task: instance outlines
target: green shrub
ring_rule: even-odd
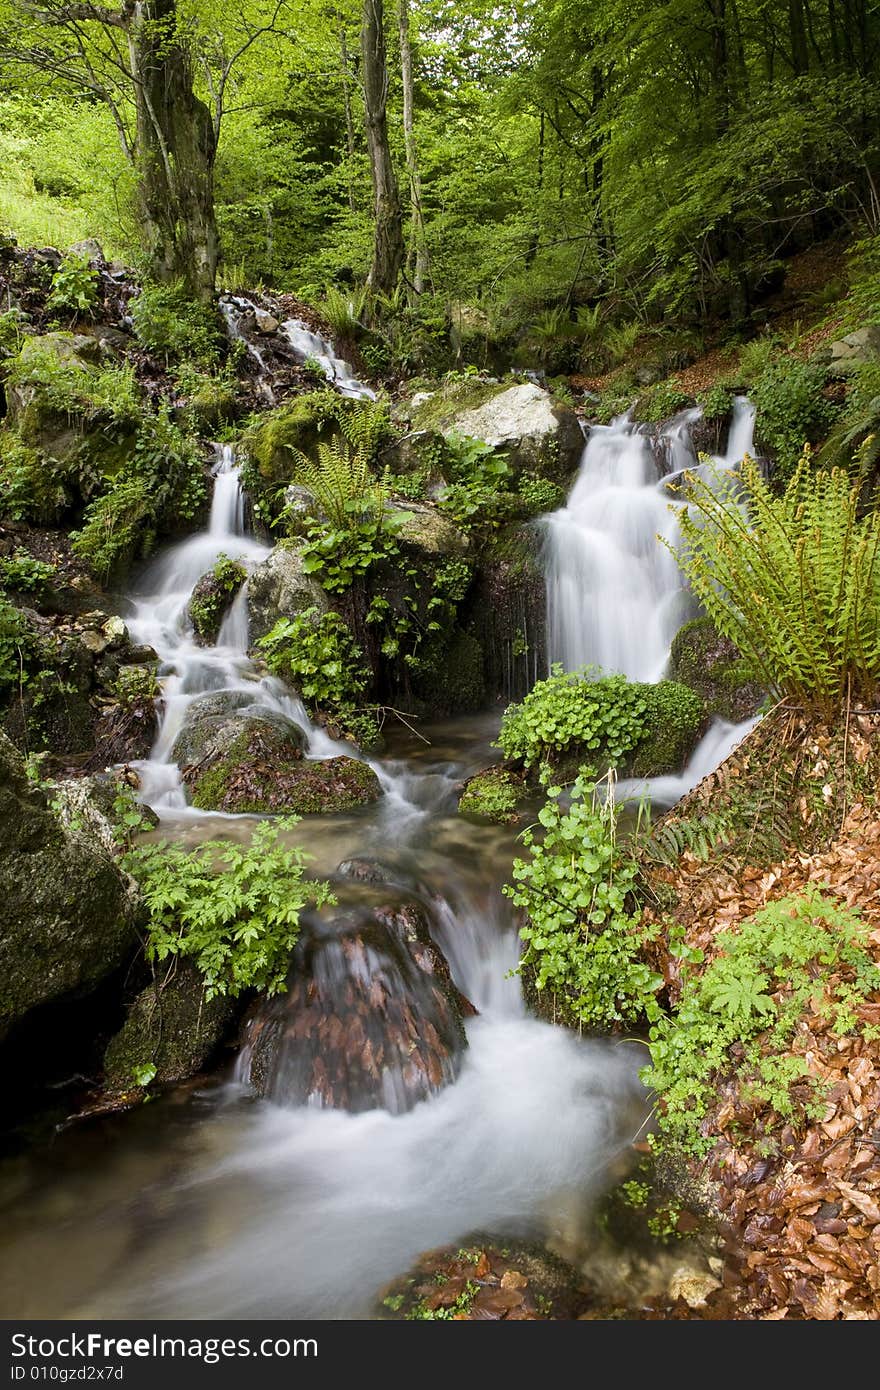
[[[570,806],[563,808],[560,787],[548,788],[548,799],[538,818],[544,834],[539,842],[530,829],[521,836],[530,857],[513,861],[513,884],[504,885],[504,894],[529,915],[520,935],[527,944],[518,969],[530,972],[538,992],[547,989],[558,996],[571,1020],[589,1028],[603,1028],[659,1016],[656,995],[663,982],[639,957],[647,936],[639,923],[639,913],[626,905],[637,879],[637,866],[619,845],[616,833],[618,813],[612,794],[598,800],[594,783],[579,777],[572,788]]]
[[[702,412],[702,419],[708,423],[724,420],[731,412],[733,397],[733,392],[728,386],[717,384],[698,394],[697,403]]]
[[[11,384],[33,389],[47,408],[62,414],[91,423],[105,423],[114,427],[136,424],[143,409],[133,369],[127,365],[96,368],[58,350],[56,342],[72,341],[59,334],[54,342],[34,337],[25,338],[17,357],[8,364],[7,375]]]
[[[524,512],[530,517],[553,511],[563,506],[565,499],[565,490],[558,484],[534,474],[523,474],[519,480],[517,490]]]
[[[762,446],[769,450],[776,464],[776,477],[783,484],[797,465],[805,444],[815,442],[824,432],[833,416],[833,408],[821,394],[824,384],[824,370],[789,358],[782,358],[767,365],[751,386],[750,396],[756,409],[757,434]]]
[[[656,1018],[650,1032],[651,1062],[642,1079],[658,1093],[660,1140],[702,1156],[712,1143],[701,1131],[701,1123],[718,1099],[719,1088],[733,1079],[742,1100],[749,1101],[749,1132],[766,1134],[785,1120],[797,1124],[823,1116],[823,1085],[808,1076],[808,1064],[795,1048],[801,1017],[810,1008],[825,1020],[832,1035],[842,1036],[863,1030],[856,1012],[858,1005],[880,988],[880,973],[868,944],[869,928],[854,911],[814,888],[798,896],[789,896],[767,906],[735,931],[721,931],[714,940],[718,954],[700,974],[696,970],[702,959],[700,952],[687,951],[680,1001],[673,1015]],[[755,1107],[767,1110],[758,1118]]]
[[[98,271],[91,267],[87,257],[70,254],[64,258],[52,277],[51,290],[46,303],[47,312],[63,317],[91,315],[97,304],[99,280]]]
[[[12,690],[16,689],[27,680],[27,666],[33,651],[33,636],[21,611],[0,594],[0,695],[6,696]]]
[[[241,587],[247,576],[246,570],[241,563],[222,553],[210,572],[199,580],[194,588],[188,607],[189,615],[197,634],[206,641],[213,641],[218,633],[225,610],[231,598]]]
[[[367,686],[368,678],[363,653],[340,615],[332,611],[322,615],[313,607],[291,619],[282,617],[267,635],[256,643],[271,670],[296,688],[307,705],[329,712],[341,712],[351,708]]]
[[[278,818],[259,824],[247,846],[230,841],[208,840],[189,850],[180,845],[155,842],[136,846],[123,855],[124,866],[137,880],[148,915],[146,952],[149,960],[162,963],[179,956],[191,960],[204,978],[207,999],[220,995],[237,996],[250,988],[273,994],[284,988],[291,952],[298,939],[301,910],[334,902],[328,883],[303,878],[307,857],[299,847],[288,848],[278,841],[299,822],[294,818]]]
[[[682,543],[675,554],[696,595],[720,632],[735,644],[764,688],[832,721],[848,698],[870,707],[876,704],[880,661],[880,511],[859,515],[860,484],[842,470],[815,470],[805,454],[781,497],[775,497],[757,465],[747,458],[737,476],[716,477],[713,483],[694,477],[681,518]]]
[[[131,314],[137,339],[144,348],[162,358],[168,366],[173,362],[187,362],[200,368],[209,367],[218,362],[222,339],[218,320],[214,311],[186,294],[182,281],[171,285],[144,285],[139,294],[131,303]]]
[[[633,749],[642,735],[646,708],[645,687],[629,683],[624,676],[608,676],[595,680],[588,679],[588,671],[564,672],[561,665],[554,665],[548,678],[537,683],[521,703],[508,706],[503,716],[497,744],[507,759],[520,761],[529,769],[544,761],[558,762],[559,756],[574,746],[593,767],[606,763],[616,767]]]
[[[0,559],[0,587],[13,592],[36,594],[43,592],[51,583],[56,574],[56,568],[53,564],[37,560],[19,546],[11,556]]]
[[[645,391],[640,397],[636,406],[636,418],[642,421],[655,423],[672,418],[691,403],[691,397],[674,382],[660,382]]]
[[[516,509],[516,500],[510,489],[512,475],[506,458],[495,452],[494,447],[478,439],[451,432],[446,436],[441,467],[449,481],[438,500],[439,507],[451,517],[457,526],[467,530],[484,526],[495,527],[511,517]]]

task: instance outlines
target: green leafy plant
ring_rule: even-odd
[[[834,414],[834,409],[822,394],[824,370],[789,357],[780,357],[769,364],[750,386],[750,397],[757,410],[757,434],[762,446],[769,449],[775,461],[777,480],[784,483],[794,470],[806,444],[814,442],[823,435]]]
[[[807,1060],[793,1048],[804,1011],[811,1009],[824,1019],[831,1034],[841,1036],[862,1030],[857,1007],[880,987],[880,973],[868,946],[869,928],[856,913],[815,887],[768,905],[734,931],[721,931],[715,939],[716,957],[699,973],[700,953],[692,953],[691,968],[684,970],[680,1001],[674,1013],[654,1019],[650,1034],[651,1064],[642,1072],[643,1080],[659,1094],[659,1140],[696,1154],[706,1154],[712,1143],[701,1131],[701,1123],[717,1099],[719,1086],[733,1079],[741,1096],[767,1110],[759,1125],[765,1134],[786,1119],[798,1124],[822,1112],[823,1088],[817,1077],[810,1077]]]
[[[318,907],[335,901],[327,883],[304,878],[307,857],[300,847],[286,847],[280,838],[298,824],[297,818],[285,817],[259,823],[248,846],[229,841],[208,840],[189,850],[181,845],[155,842],[133,846],[123,857],[123,864],[138,882],[147,914],[147,959],[162,964],[178,957],[191,960],[204,979],[206,999],[225,994],[234,997],[251,988],[277,994],[284,986],[291,951],[299,937],[300,915],[306,906]]]
[[[321,614],[313,606],[293,618],[281,618],[267,635],[256,643],[271,670],[296,688],[307,705],[329,712],[341,712],[351,708],[367,686],[368,677],[363,654],[342,617],[334,611]]]
[[[48,312],[58,315],[71,315],[75,318],[82,315],[91,315],[97,304],[99,280],[98,272],[90,265],[88,257],[71,254],[65,257],[52,277],[51,288],[46,305]]]
[[[638,871],[634,860],[620,845],[616,832],[619,813],[610,785],[602,798],[588,773],[576,779],[567,808],[562,803],[562,788],[550,786],[538,819],[543,832],[540,840],[531,828],[521,835],[530,857],[513,861],[513,883],[504,886],[503,893],[528,914],[520,935],[527,944],[518,969],[528,971],[538,991],[550,990],[570,1019],[590,1028],[604,1028],[658,1016],[657,994],[663,979],[649,968],[639,954],[649,936],[640,925],[640,912],[628,909],[627,900],[636,885]]]
[[[41,561],[35,558],[22,548],[18,546],[11,556],[0,558],[0,587],[13,592],[36,594],[42,593],[52,582],[56,574],[56,568],[53,564]]]
[[[766,688],[783,695],[804,708],[832,719],[848,698],[871,706],[876,700],[880,661],[880,579],[878,575],[880,512],[859,513],[859,483],[842,470],[816,471],[805,453],[781,497],[774,496],[757,465],[747,458],[737,476],[718,476],[711,482],[694,477],[688,485],[688,504],[681,516],[682,542],[675,553],[695,593],[720,632],[734,642]]]
[[[507,759],[520,761],[529,769],[544,761],[553,762],[574,745],[593,766],[602,761],[616,766],[637,744],[643,733],[642,717],[647,707],[643,691],[620,675],[589,680],[589,670],[565,672],[559,664],[552,666],[550,677],[537,683],[521,703],[509,706],[504,712],[497,743]]]
[[[5,693],[18,688],[28,680],[28,663],[33,653],[34,644],[33,635],[21,611],[0,594],[0,693]]]
[[[244,565],[222,552],[210,572],[198,581],[193,591],[188,607],[189,615],[197,634],[206,641],[214,640],[220,627],[223,616],[232,596],[236,594],[246,580],[247,572]]]
[[[219,323],[215,314],[211,309],[187,295],[182,281],[167,285],[145,284],[131,304],[131,315],[138,340],[143,347],[159,356],[168,364],[187,361],[199,368],[211,367],[219,358],[221,339]]]

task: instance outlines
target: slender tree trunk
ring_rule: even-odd
[[[217,141],[209,109],[194,93],[190,55],[178,31],[175,0],[145,0],[129,27],[131,67],[135,85],[137,129],[136,152],[140,214],[152,275],[162,283],[181,279],[191,296],[207,301],[213,297],[219,253],[213,194],[213,172]]]
[[[342,72],[348,161],[348,198],[350,210],[356,212],[356,203],[354,181],[355,131],[351,93],[351,81],[352,71],[345,30],[342,26],[340,32],[340,52]]]
[[[802,0],[788,0],[789,28],[793,72],[799,76],[807,73],[809,62],[807,43],[807,35],[803,3]]]
[[[388,137],[387,116],[388,76],[385,45],[383,0],[363,0],[361,39],[366,130],[373,188],[375,225],[373,257],[368,279],[369,287],[379,293],[390,294],[397,284],[404,256],[401,203]]]
[[[413,288],[416,295],[422,295],[429,272],[429,261],[422,204],[422,190],[417,148],[414,131],[414,100],[412,48],[410,36],[410,16],[408,0],[398,0],[398,20],[403,96],[403,125],[411,209],[411,233],[414,255]]]

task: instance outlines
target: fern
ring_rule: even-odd
[[[765,686],[810,712],[831,720],[849,697],[868,705],[875,701],[880,667],[880,513],[859,517],[860,483],[843,470],[816,471],[806,450],[782,496],[775,497],[755,461],[746,458],[738,477],[716,473],[713,479],[689,479],[688,504],[681,516],[682,543],[676,555],[695,593],[720,631],[736,644]]]
[[[316,459],[310,458],[300,450],[294,450],[298,463],[297,480],[311,492],[331,523],[339,528],[345,526],[354,512],[366,514],[378,508],[381,500],[381,489],[371,473],[367,454],[363,449],[353,448],[339,440],[328,443],[318,443]]]

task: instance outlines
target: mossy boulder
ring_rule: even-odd
[[[131,881],[121,873],[108,847],[81,816],[64,825],[48,806],[45,796],[28,783],[23,759],[11,742],[0,732],[0,1036],[36,1006],[64,995],[89,993],[124,963],[138,945],[134,922],[137,897]]]
[[[644,732],[629,761],[628,772],[633,776],[646,778],[679,772],[684,768],[706,724],[706,714],[702,699],[686,686],[671,680],[663,680],[655,684],[645,684],[640,689],[648,707],[643,717]]]
[[[301,554],[295,543],[283,542],[273,549],[267,559],[253,569],[248,579],[247,600],[251,640],[255,642],[269,632],[281,617],[291,618],[311,608],[316,608],[319,615],[328,611],[329,605],[327,594],[317,581],[303,571]]]
[[[203,645],[212,645],[216,643],[224,618],[247,577],[245,566],[222,555],[211,571],[201,576],[194,586],[188,607],[188,612],[198,642]]]
[[[273,410],[262,413],[242,435],[241,446],[246,453],[258,478],[264,485],[276,489],[293,480],[298,469],[297,452],[313,454],[318,443],[330,439],[338,430],[339,416],[352,408],[351,403],[334,391],[322,390],[303,394]]]
[[[111,1094],[124,1093],[137,1087],[152,1071],[151,1084],[165,1085],[184,1080],[200,1071],[211,1059],[241,1011],[241,1003],[226,996],[205,997],[204,981],[191,962],[178,961],[172,974],[154,981],[138,994],[130,1006],[123,1027],[110,1041],[104,1057],[104,1087]]]
[[[389,509],[398,517],[398,538],[402,551],[417,564],[429,565],[439,558],[453,558],[465,556],[471,549],[470,540],[452,521],[445,513],[435,506],[427,503],[404,502]]]
[[[676,635],[671,648],[670,673],[672,679],[687,686],[702,699],[708,713],[733,723],[739,723],[753,716],[763,703],[766,693],[762,686],[752,678],[748,667],[734,643],[719,633],[709,617],[702,617],[685,624]]]
[[[183,768],[183,777],[190,791],[192,804],[204,810],[239,814],[282,813],[302,815],[339,813],[376,800],[382,793],[376,774],[365,762],[342,756],[323,761],[309,761],[302,757],[303,734],[292,725],[259,717],[225,720],[211,731],[204,755],[195,763]]]
[[[515,824],[520,818],[520,811],[528,796],[528,790],[523,776],[498,765],[480,771],[466,781],[458,805],[458,812],[466,817],[498,824]]]
[[[514,474],[528,473],[566,483],[576,471],[584,446],[583,432],[574,410],[554,400],[552,394],[532,382],[500,382],[466,381],[449,385],[419,401],[410,411],[411,422],[415,430],[434,430],[446,436],[454,434],[480,439],[504,455]]]

